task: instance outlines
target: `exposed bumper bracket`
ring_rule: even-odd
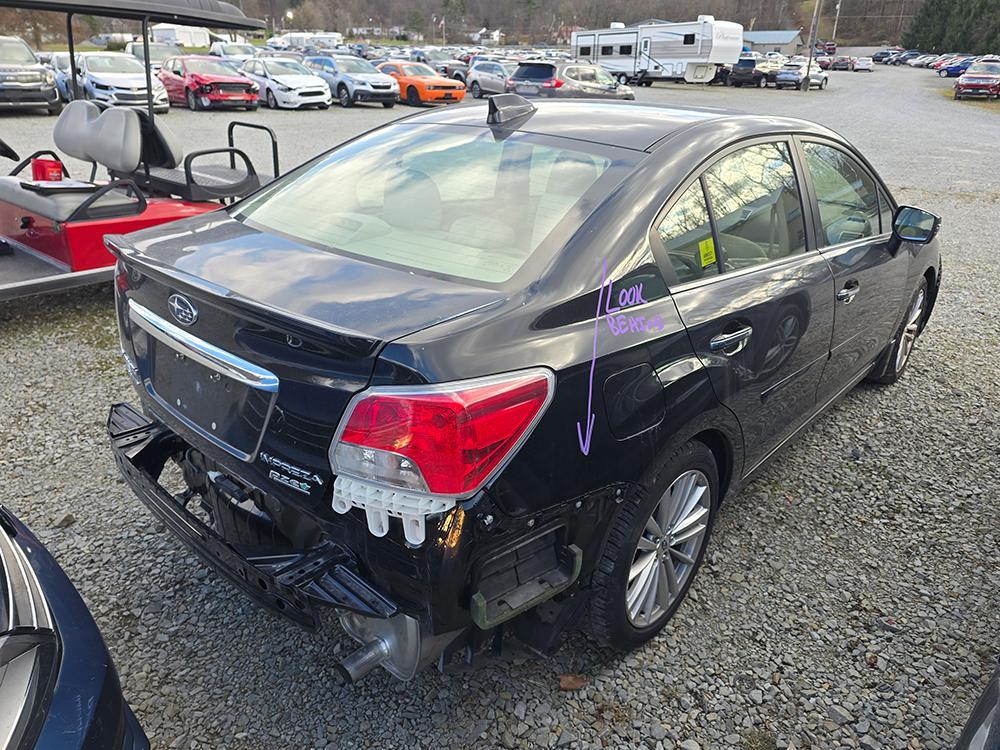
[[[328,542],[311,549],[283,554],[253,554],[256,550],[229,542],[187,508],[188,497],[172,495],[157,482],[167,460],[184,453],[188,446],[165,426],[150,420],[128,404],[116,404],[110,409],[108,429],[112,450],[123,477],[139,498],[167,527],[206,562],[259,604],[307,628],[316,629],[321,619],[312,606],[316,602],[370,618],[385,619],[398,613],[395,604],[374,589],[349,567],[350,555],[345,549]]]

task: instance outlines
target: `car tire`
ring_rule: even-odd
[[[395,106],[395,102],[391,101],[384,101],[386,102],[382,102],[382,106],[387,109],[391,109]]]
[[[829,79],[826,78],[822,79],[819,86],[820,90],[824,90],[827,88],[828,84],[828,80]]]
[[[953,94],[953,100],[960,100],[961,98],[960,94],[956,91]]]
[[[341,106],[347,108],[353,106],[353,99],[347,86],[343,84],[339,84],[337,91],[337,95]]]
[[[628,85],[628,76],[623,73],[619,73],[616,77],[617,82],[621,85]]]
[[[473,81],[471,85],[470,92],[473,98],[478,99],[482,98],[482,91],[480,85],[478,81]]]
[[[266,97],[267,106],[272,109],[278,109],[278,104],[275,95],[271,89],[267,89],[266,93]]]
[[[767,82],[766,78],[762,77],[758,79],[757,86],[760,88],[766,88],[767,84]]]
[[[641,85],[647,87],[652,87],[653,83],[653,81],[651,80],[641,81]]]
[[[923,278],[911,297],[900,325],[896,331],[893,339],[887,347],[886,354],[878,359],[879,363],[885,362],[884,367],[877,367],[881,374],[871,375],[867,378],[870,382],[881,384],[894,384],[905,374],[917,340],[923,329],[928,315],[929,291],[926,278]]]
[[[939,77],[946,78],[948,77],[948,72],[945,70],[939,70],[938,73]]]
[[[418,90],[413,86],[409,86],[406,93],[406,100],[408,105],[416,107],[422,106],[423,103],[420,97]]]
[[[60,114],[63,109],[63,104],[61,100],[57,100],[57,101],[51,104],[47,108],[47,114],[51,116]]]
[[[651,640],[670,619],[683,600],[703,558],[718,506],[719,494],[718,470],[711,450],[701,442],[691,441],[669,456],[662,464],[637,499],[628,499],[616,507],[602,553],[592,576],[587,628],[594,638],[619,650],[632,650]],[[673,534],[657,534],[665,518],[672,526]],[[679,543],[669,541],[680,532],[687,536]],[[644,560],[647,564],[629,579],[639,562]]]
[[[185,96],[187,107],[192,111],[197,111],[201,109],[201,107],[192,89],[185,89]]]

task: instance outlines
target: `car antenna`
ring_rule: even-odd
[[[530,102],[517,94],[507,93],[490,96],[488,100],[488,108],[487,123],[492,126],[500,126],[506,129],[514,129],[535,112],[537,108]]]

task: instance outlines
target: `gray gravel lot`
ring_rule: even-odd
[[[1000,143],[1000,104],[955,103],[941,93],[951,85],[924,71],[878,68],[874,74],[832,73],[830,90],[812,94],[667,85],[637,91],[640,100],[800,116],[823,122],[851,138],[871,159],[899,198],[943,215],[944,287],[934,316],[903,381],[891,388],[859,387],[783,453],[721,514],[706,564],[679,613],[654,643],[622,659],[575,635],[553,659],[534,660],[516,650],[443,675],[429,670],[405,685],[378,671],[354,688],[336,686],[331,667],[352,642],[334,622],[314,636],[260,611],[202,565],[153,520],[118,479],[103,433],[107,405],[133,397],[118,357],[108,287],[0,306],[0,498],[29,524],[59,560],[91,606],[121,673],[124,690],[156,748],[430,747],[817,748],[950,748],[1000,649],[1000,483],[997,351],[1000,347],[1000,165],[993,144]],[[277,129],[287,166],[409,110],[362,107],[303,113],[261,111],[247,117]],[[174,111],[167,121],[194,148],[223,143],[227,114]],[[2,135],[23,153],[50,145],[51,117],[0,115]],[[579,691],[559,692],[558,675],[584,673],[590,683]],[[77,520],[63,529],[55,522],[69,511]]]

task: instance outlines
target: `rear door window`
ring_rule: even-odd
[[[756,144],[740,149],[721,159],[705,172],[704,177],[708,196],[716,224],[724,271],[736,270],[803,253],[806,248],[804,217],[798,184],[787,143],[782,142]]]
[[[663,245],[672,269],[679,283],[690,281],[706,275],[718,274],[718,265],[713,234],[701,181],[696,181],[679,198],[655,228],[656,233]]]

